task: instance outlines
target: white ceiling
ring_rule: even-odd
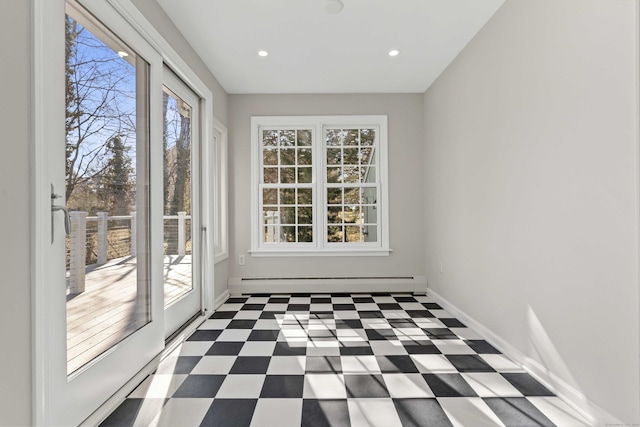
[[[424,92],[505,1],[503,0],[344,0],[344,9],[339,14],[330,14],[325,9],[327,0],[157,0],[161,6],[201,57],[228,93],[407,93]],[[401,51],[395,58],[387,55],[392,48]],[[269,57],[258,57],[258,50],[268,50]]]

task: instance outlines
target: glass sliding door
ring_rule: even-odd
[[[161,205],[152,205],[162,191],[153,174],[161,163],[160,136],[151,130],[161,128],[161,121],[151,113],[160,111],[161,97],[150,89],[161,87],[162,58],[107,2],[49,0],[34,3],[34,8],[48,30],[36,39],[34,79],[39,90],[36,99],[36,193],[44,192],[45,196],[37,198],[35,239],[38,262],[36,266],[36,323],[35,380],[40,393],[36,400],[34,422],[40,425],[79,425],[144,368],[160,353],[164,345],[161,291],[161,242],[153,237],[161,228]]]
[[[70,233],[66,240],[66,264],[67,373],[71,374],[87,364],[150,321],[149,242],[147,230],[149,221],[148,122],[144,114],[147,103],[149,65],[131,48],[105,27],[89,17],[78,7],[68,6],[65,23],[65,90],[66,106],[65,181],[64,198],[70,221]]]
[[[193,91],[165,67],[163,93],[163,140],[164,162],[163,168],[164,240],[164,272],[165,335],[168,336],[199,312],[201,307],[200,264],[200,162],[199,99]]]

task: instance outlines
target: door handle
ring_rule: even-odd
[[[54,187],[51,183],[51,204],[52,226],[52,234],[51,238],[53,243],[54,238],[53,225],[53,213],[58,211],[62,211],[64,215],[64,219],[65,231],[66,236],[70,236],[71,232],[71,223],[69,214],[68,209],[64,206],[54,204],[55,200],[62,197],[62,196],[54,193]]]

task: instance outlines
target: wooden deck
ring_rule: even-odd
[[[85,285],[85,292],[75,295],[67,294],[67,372],[71,373],[101,354],[142,326],[146,324],[148,304],[146,294],[138,298],[137,287],[136,258],[126,257],[112,260],[102,265],[87,266]],[[192,264],[190,255],[180,256],[164,256],[165,305],[179,298],[191,289],[191,278]]]

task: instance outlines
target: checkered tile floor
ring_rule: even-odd
[[[427,297],[404,294],[296,294],[292,295],[254,295],[231,298],[161,364],[156,373],[148,378],[103,422],[102,426],[227,426],[232,427],[357,426],[577,426],[586,425],[577,414],[553,394],[489,344]]]

